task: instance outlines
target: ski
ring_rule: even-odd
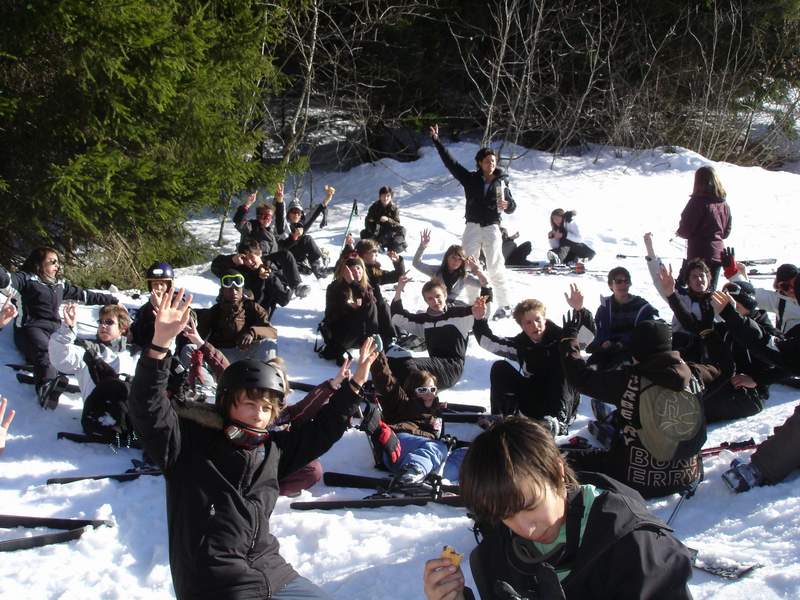
[[[101,526],[113,526],[112,521],[60,518],[36,517],[17,515],[0,515],[0,528],[48,528],[65,530],[57,533],[50,533],[0,541],[0,551],[12,551],[35,548],[47,545],[69,541],[77,539],[87,530]]]
[[[35,379],[32,374],[21,372],[17,372],[16,377],[17,381],[23,384],[35,385]],[[67,384],[64,389],[62,393],[79,393],[80,389],[78,385],[74,384]]]
[[[117,448],[128,448],[141,449],[141,443],[136,439],[131,439],[125,440],[121,439],[112,441],[105,437],[96,436],[71,432],[62,431],[57,433],[57,439],[63,439],[77,443],[94,443],[108,445]]]
[[[121,482],[125,482],[134,480],[144,475],[156,476],[164,474],[161,470],[156,468],[149,468],[147,469],[133,470],[121,473],[93,475],[74,476],[49,478],[46,483],[49,485],[58,485],[71,483],[80,481],[110,479]]]
[[[724,442],[717,446],[709,447],[701,449],[700,454],[703,457],[709,457],[719,455],[721,452],[726,450],[734,452],[755,449],[759,446],[758,445],[753,438],[747,440],[730,442]]]
[[[440,416],[445,423],[473,423],[477,424],[479,420],[485,416],[483,413],[467,412],[462,412],[444,410],[440,412]]]
[[[778,259],[772,258],[765,258],[762,259],[737,260],[737,262],[745,266],[768,265],[776,264]]]
[[[344,487],[365,489],[386,490],[390,488],[393,480],[391,477],[377,477],[335,472],[325,472],[323,476],[323,481],[326,486],[333,487]],[[460,487],[456,485],[443,485],[441,487],[444,492],[451,493],[457,493]],[[425,484],[420,484],[412,487],[430,492],[430,486]],[[399,490],[405,493],[410,492],[413,488],[407,488]]]
[[[429,503],[434,503],[457,507],[463,507],[463,502],[460,495],[448,495],[437,498],[433,495],[424,496],[397,496],[371,497],[362,499],[342,500],[328,500],[295,502],[289,505],[291,509],[300,510],[323,510],[346,509],[375,508],[395,506],[423,506]]]
[[[689,548],[692,555],[692,565],[695,568],[716,576],[728,579],[739,579],[747,575],[757,568],[763,565],[756,563],[744,563],[731,559],[726,558],[710,557],[700,554],[697,549]]]
[[[485,413],[486,411],[485,407],[478,406],[466,404],[447,402],[442,403],[442,409],[449,411],[467,413]]]

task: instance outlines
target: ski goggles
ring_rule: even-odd
[[[239,274],[235,274],[233,275],[223,275],[221,279],[221,286],[226,289],[234,287],[239,288],[243,288],[245,283],[244,275]]]
[[[415,388],[415,392],[418,394],[423,394],[427,393],[436,394],[437,390],[437,386],[420,386]]]

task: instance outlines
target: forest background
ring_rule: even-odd
[[[716,160],[778,168],[788,158],[787,147],[795,137],[800,73],[800,0],[755,1],[527,0],[277,0],[161,0],[0,0],[0,260],[4,266],[18,265],[35,245],[53,245],[67,256],[67,276],[81,285],[139,287],[146,266],[157,258],[179,266],[200,262],[211,252],[187,234],[182,224],[192,212],[211,209],[224,216],[247,190],[271,190],[278,181],[291,180],[292,194],[309,204],[315,201],[310,165],[342,169],[384,156],[413,161],[431,123],[440,122],[445,136],[496,146],[511,169],[515,157],[504,151],[506,142],[551,152],[554,161],[593,142],[628,148],[684,147]],[[364,189],[366,201],[376,192]]]

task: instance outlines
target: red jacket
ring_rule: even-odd
[[[730,234],[732,222],[730,208],[725,199],[707,196],[692,196],[683,211],[681,217],[677,235],[688,240],[687,253],[687,259],[701,258],[708,263],[712,262],[721,263],[721,254],[724,247],[723,240]]]

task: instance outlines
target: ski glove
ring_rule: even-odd
[[[724,272],[724,275],[729,279],[738,273],[738,270],[735,258],[735,251],[733,247],[726,247],[722,252],[721,258]]]
[[[394,432],[382,419],[382,413],[380,407],[375,403],[368,402],[363,411],[364,417],[361,424],[360,429],[367,433],[375,450],[380,450],[388,457],[391,464],[395,464],[399,461],[402,449],[399,440]]]
[[[582,312],[578,310],[569,310],[562,319],[562,338],[577,338],[579,332],[582,324]]]
[[[732,491],[739,493],[747,491],[754,487],[762,485],[763,482],[761,474],[757,467],[750,462],[745,462],[741,459],[737,458],[731,462],[731,468],[722,474],[723,481],[727,484]]]

